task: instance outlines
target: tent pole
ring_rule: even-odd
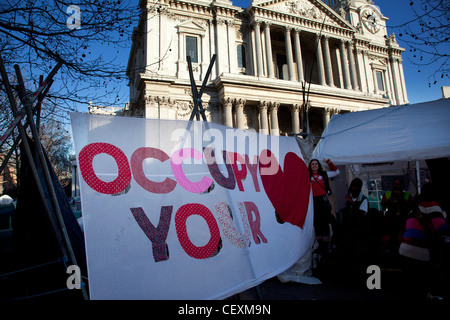
[[[21,136],[20,135],[15,138],[13,138],[14,143],[10,150],[4,159],[2,164],[0,167],[0,174],[1,174],[6,166],[12,154],[21,140]],[[42,101],[46,95],[49,90],[51,85],[53,82],[53,80],[50,80],[49,84],[44,90],[44,92],[39,94],[38,102],[36,106],[35,106],[33,110],[33,115],[34,113],[38,112],[37,118],[38,117],[36,121],[37,121],[38,124],[39,116],[39,112]],[[25,130],[26,130],[29,124],[29,119],[27,119],[27,120],[24,126],[23,126]],[[39,125],[37,125],[38,131],[39,129]]]
[[[421,192],[420,175],[420,171],[419,160],[416,160],[416,169],[417,185],[417,194],[418,196]]]
[[[305,133],[310,134],[310,130],[309,117],[309,111],[310,105],[308,101],[305,105],[306,109],[305,114],[306,112],[306,120],[307,132]]]
[[[56,228],[54,218],[51,212],[47,202],[46,197],[41,184],[33,158],[29,144],[28,145],[27,135],[23,126],[21,122],[18,122],[17,126],[23,143],[25,152],[34,178],[36,182],[37,189],[41,198],[46,212],[50,221],[52,222],[51,225],[60,245],[63,255],[66,255],[66,252],[62,243],[61,235]],[[0,71],[2,76],[5,89],[10,102],[10,106],[15,116],[17,113],[17,108],[11,88],[7,75],[2,58],[0,57]]]
[[[193,74],[192,65],[190,56],[186,56],[188,64],[189,73],[191,86],[191,90],[194,104],[193,108],[188,124],[186,128],[185,134],[181,143],[181,147],[183,147],[188,135],[193,122],[194,116],[198,122],[200,119],[200,114],[202,117],[202,119],[206,127],[208,128],[207,120],[205,115],[205,111],[202,106],[201,98],[207,84],[207,80],[209,79],[212,68],[214,63],[216,59],[216,54],[214,54],[212,58],[200,90],[198,91]]]
[[[59,226],[61,229],[65,245],[69,254],[68,257],[70,260],[71,264],[77,265],[77,261],[67,232],[58,201],[56,195],[47,164],[45,159],[36,125],[33,120],[33,113],[31,107],[31,102],[27,95],[22,94],[23,104],[29,119],[30,128],[34,139],[36,143],[36,149],[43,173],[48,189],[51,201],[56,214],[56,216]],[[24,84],[22,76],[18,65],[14,65],[19,83],[19,85],[23,91],[24,89]],[[85,300],[89,299],[88,298],[84,285],[82,288],[82,293]]]

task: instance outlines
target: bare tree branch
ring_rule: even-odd
[[[400,41],[408,48],[412,55],[410,62],[418,67],[418,72],[422,71],[424,67],[431,67],[433,71],[428,75],[429,85],[436,84],[440,78],[449,78],[450,72],[449,60],[450,56],[450,1],[446,0],[421,0],[416,2],[411,1],[410,6],[415,18],[396,26],[389,26],[398,33]]]
[[[0,50],[8,72],[12,74],[13,64],[18,64],[24,73],[24,78],[31,80],[36,87],[39,75],[47,74],[59,59],[65,64],[58,74],[51,96],[62,98],[60,103],[66,105],[69,109],[77,103],[88,104],[89,99],[96,103],[101,102],[111,105],[123,105],[128,99],[117,94],[127,85],[126,75],[127,59],[119,58],[128,54],[133,27],[137,25],[140,13],[137,0],[87,0],[69,1],[55,0],[51,1],[35,0],[9,0],[0,2]],[[67,9],[72,5],[78,5],[80,28],[70,26],[70,22],[74,19],[73,12]]]

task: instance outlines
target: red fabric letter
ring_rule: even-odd
[[[240,191],[244,191],[244,186],[243,188],[242,180],[246,178],[247,173],[247,169],[246,164],[244,159],[240,154],[232,152],[228,152],[231,162],[235,177]],[[240,162],[241,166],[241,167],[240,171],[237,165],[236,161]]]
[[[83,178],[88,185],[94,190],[100,193],[107,194],[116,194],[126,189],[131,180],[131,173],[128,161],[126,156],[121,149],[111,144],[105,143],[93,143],[88,145],[87,145],[80,151],[79,156],[80,171]],[[118,175],[116,179],[111,182],[105,182],[99,179],[93,169],[93,160],[96,155],[102,154],[103,152],[113,157],[118,167]]]
[[[260,192],[260,188],[257,177],[258,167],[258,158],[260,157],[256,156],[254,157],[256,161],[255,164],[250,163],[249,157],[247,154],[243,157],[245,157],[245,161],[249,171],[250,171],[252,177],[256,192]]]
[[[229,189],[233,190],[236,184],[232,166],[228,163],[227,158],[226,160],[227,155],[226,151],[222,151],[225,164],[228,173],[228,177],[226,177],[222,174],[216,161],[214,148],[206,147],[204,149],[204,153],[207,165],[211,175],[218,184],[223,187]]]
[[[248,219],[252,232],[255,243],[258,244],[262,241],[262,242],[266,243],[268,242],[264,235],[263,234],[260,229],[260,215],[258,209],[254,203],[252,202],[244,202],[247,213]],[[253,220],[253,216],[255,217]]]
[[[206,259],[213,255],[217,249],[220,249],[220,230],[214,217],[210,210],[205,205],[191,203],[184,205],[178,209],[175,218],[175,225],[180,244],[188,255],[197,259]],[[210,231],[211,237],[208,243],[204,246],[198,247],[192,243],[188,236],[186,224],[188,217],[192,215],[198,215],[205,219]]]
[[[159,149],[148,147],[143,147],[136,150],[133,154],[131,158],[131,166],[134,178],[137,183],[146,190],[150,192],[159,194],[163,194],[171,192],[175,188],[177,183],[175,180],[168,178],[161,182],[156,182],[149,180],[145,175],[142,166],[143,161],[147,158],[153,158],[163,162],[169,159],[169,156],[163,151]]]
[[[169,259],[168,247],[167,246],[166,241],[170,225],[170,223],[173,206],[162,206],[161,209],[160,220],[156,229],[145,214],[145,213],[141,207],[135,208],[130,208],[131,211],[135,219],[140,227],[151,242],[152,246],[153,255],[155,262],[163,261]]]

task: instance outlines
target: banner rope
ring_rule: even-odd
[[[393,109],[377,117],[369,119],[362,123],[353,126],[342,130],[340,131],[328,134],[324,134],[319,138],[321,139],[325,139],[331,136],[332,136],[346,132],[351,130],[365,125],[369,123],[384,117],[394,112],[397,112],[406,107],[410,105],[406,104],[401,106],[387,107],[389,108],[393,108]],[[345,115],[345,113],[343,114],[338,114],[341,115]],[[378,109],[374,109],[372,110],[376,110]],[[331,119],[330,122],[332,121]]]

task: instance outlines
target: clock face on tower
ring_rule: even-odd
[[[365,27],[371,32],[374,33],[378,32],[380,29],[380,17],[378,13],[374,10],[370,8],[369,8],[362,10],[362,14],[361,17]]]

